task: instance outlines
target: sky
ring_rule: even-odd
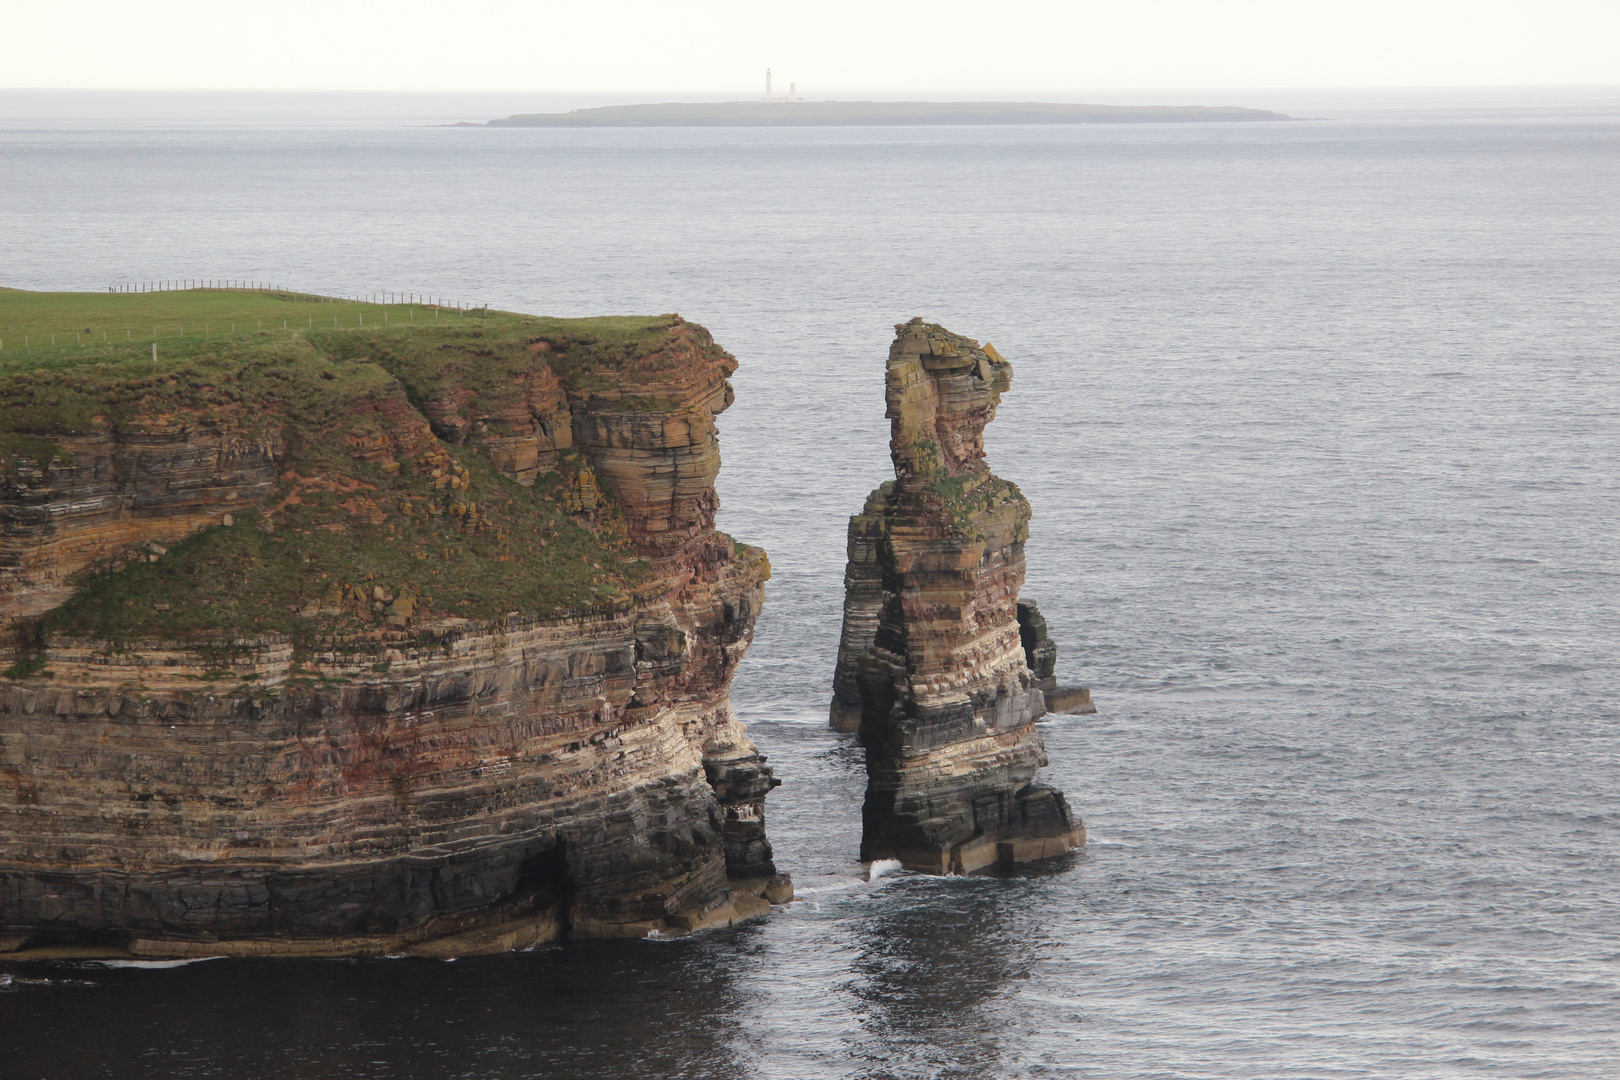
[[[32,88],[602,92],[761,96],[764,68],[773,67],[778,94],[794,81],[803,97],[859,89],[883,93],[1160,88],[1620,85],[1620,0],[941,0],[573,0],[385,0],[276,0],[272,3],[230,3],[223,0],[0,0],[0,88]]]

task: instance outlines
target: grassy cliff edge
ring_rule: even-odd
[[[499,452],[520,429],[544,427],[545,394],[592,401],[597,409],[658,413],[669,401],[633,391],[669,368],[676,330],[696,331],[697,347],[717,351],[705,333],[674,316],[565,319],[340,302],[289,294],[201,291],[137,294],[32,293],[0,291],[0,475],[9,503],[23,505],[67,479],[75,445],[100,438],[179,437],[202,428],[240,442],[273,445],[276,473],[272,495],[255,511],[226,515],[177,543],[121,546],[74,572],[72,598],[43,615],[39,632],[117,644],[159,638],[229,640],[279,633],[304,646],[366,632],[515,614],[554,616],[628,605],[649,568],[636,558],[611,492],[563,433],[553,432],[546,468],[516,479]]]

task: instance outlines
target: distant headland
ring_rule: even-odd
[[[1036,102],[830,101],[816,102],[776,100],[703,103],[667,103],[606,106],[558,113],[517,114],[483,124],[464,123],[453,126],[544,127],[663,127],[686,126],[729,127],[774,126],[931,126],[1012,124],[1031,125],[1163,122],[1239,122],[1292,120],[1288,115],[1266,110],[1232,106],[1130,106]]]

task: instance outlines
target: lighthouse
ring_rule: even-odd
[[[767,68],[765,74],[765,95],[762,100],[769,102],[789,102],[803,100],[798,97],[796,83],[790,81],[789,92],[786,96],[780,98],[774,97],[773,69]]]

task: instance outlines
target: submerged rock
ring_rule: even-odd
[[[1056,856],[1084,843],[1084,830],[1060,792],[1034,781],[1047,756],[1034,722],[1046,709],[1040,683],[1056,653],[1043,647],[1044,621],[1030,620],[1034,651],[1027,654],[1018,609],[1031,508],[1016,486],[991,474],[984,460],[983,431],[1011,380],[1011,367],[993,348],[916,319],[899,325],[887,364],[886,398],[896,479],[876,489],[850,524],[844,624],[830,721],[838,730],[857,731],[866,750],[869,780],[863,816],[862,860],[897,859],[907,868],[941,874]],[[1032,661],[1043,665],[1041,679],[1031,669]]]
[[[427,327],[266,334],[205,349],[157,375],[143,353],[98,352],[60,377],[0,372],[0,447],[9,453],[0,501],[0,614],[9,626],[0,680],[0,950],[97,949],[134,955],[464,953],[520,948],[561,936],[646,936],[753,916],[792,896],[764,834],[763,798],[778,783],[732,713],[727,689],[752,635],[770,568],[764,552],[715,531],[716,414],[730,403],[734,359],[680,317],[564,321],[495,313]]]

